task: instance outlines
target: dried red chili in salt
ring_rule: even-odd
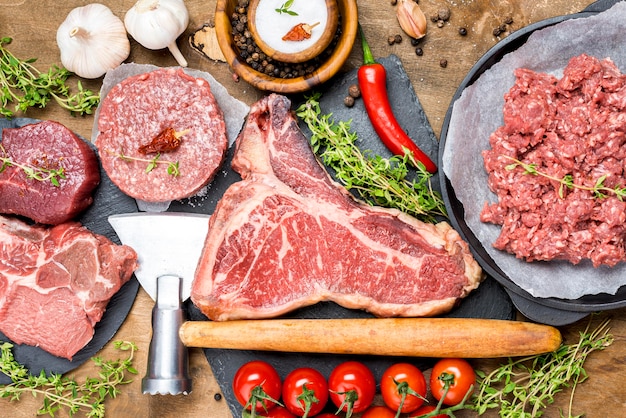
[[[311,25],[305,23],[301,23],[295,26],[288,31],[282,38],[283,41],[302,41],[310,38],[312,33],[312,29],[320,23],[318,22]]]
[[[181,138],[187,131],[177,132],[172,128],[168,127],[155,136],[150,143],[143,145],[138,148],[138,152],[142,154],[156,153],[174,151],[179,147],[182,141]]]

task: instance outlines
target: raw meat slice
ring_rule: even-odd
[[[137,255],[130,247],[116,244],[105,237],[91,232],[76,222],[68,222],[49,228],[29,225],[17,219],[0,216],[0,330],[15,343],[33,345],[60,357],[70,359],[92,339],[96,323],[100,321],[110,299],[131,277],[137,266]]]
[[[103,167],[113,182],[125,193],[134,198],[149,202],[164,202],[192,196],[209,183],[223,162],[228,146],[224,117],[211,91],[209,83],[205,79],[191,77],[181,69],[160,69],[130,77],[114,86],[102,101],[98,121],[98,134],[95,143],[99,150]],[[138,150],[152,143],[154,139],[172,128],[180,140],[180,145],[174,149],[144,154]],[[169,170],[170,164],[178,164],[179,175],[174,175]],[[151,170],[146,170],[157,156],[160,162]]]
[[[90,146],[62,124],[52,121],[43,121],[18,128],[3,129],[0,156],[9,159],[11,165],[0,171],[0,213],[21,215],[43,224],[55,225],[71,220],[93,203],[92,193],[100,181],[99,165],[96,153]],[[27,168],[52,170],[63,169],[63,178],[58,177],[59,186],[55,186],[50,180],[38,180],[28,177],[23,168],[17,165],[23,165]]]
[[[345,188],[333,181],[315,157],[291,113],[289,99],[273,94],[253,105],[244,129],[237,140],[232,166],[244,179],[228,188],[210,219],[210,229],[196,273],[191,296],[194,303],[212,320],[273,317],[321,301],[333,301],[347,308],[364,309],[378,316],[431,316],[450,310],[458,299],[464,297],[479,285],[483,275],[468,246],[447,223],[425,224],[399,211],[369,206],[355,200]]]

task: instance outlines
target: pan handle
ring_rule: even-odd
[[[174,275],[164,275],[157,278],[157,297],[152,313],[152,324],[153,332],[148,355],[148,370],[142,381],[142,390],[144,394],[159,394],[166,395],[189,394],[192,388],[192,384],[189,374],[188,350],[183,344],[179,336],[179,330],[185,319],[181,299],[182,278]]]
[[[525,316],[531,320],[537,322],[554,326],[561,326],[571,324],[589,315],[589,312],[578,312],[559,309],[542,305],[532,300],[519,295],[507,288],[506,290],[516,308]]]

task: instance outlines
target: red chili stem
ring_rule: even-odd
[[[360,24],[359,22],[358,27],[360,35],[363,53],[363,65],[368,65],[375,64],[376,62],[374,58],[368,43],[364,35],[364,33]]]
[[[390,105],[386,84],[386,71],[383,65],[376,62],[367,42],[362,29],[359,23],[359,31],[361,36],[363,53],[363,64],[359,69],[357,74],[364,105],[374,129],[383,143],[393,154],[403,156],[407,151],[411,153],[415,161],[423,164],[426,170],[431,173],[435,173],[438,169],[433,162],[414,142],[406,133],[397,120]]]

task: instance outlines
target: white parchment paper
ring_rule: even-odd
[[[249,112],[249,106],[243,102],[231,96],[225,87],[218,82],[211,74],[199,70],[184,68],[185,73],[197,78],[202,78],[208,81],[212,92],[223,113],[226,126],[229,145],[233,144],[242,127],[246,117]],[[143,64],[127,63],[107,72],[103,80],[103,84],[100,91],[101,103],[108,93],[114,86],[128,77],[153,71],[161,68],[153,65]],[[143,211],[156,212],[166,211],[171,202],[145,202],[137,200],[138,208]],[[92,141],[93,143],[99,134],[98,125],[98,119],[100,107],[98,107],[95,113],[94,124],[92,131]]]
[[[496,196],[489,191],[481,151],[489,148],[489,137],[503,122],[502,110],[504,103],[504,96],[515,82],[514,70],[521,67],[561,77],[563,69],[572,57],[585,53],[600,59],[611,58],[622,72],[626,72],[626,2],[620,2],[605,12],[589,17],[573,19],[534,32],[523,46],[505,56],[488,70],[470,87],[466,88],[453,107],[443,155],[443,171],[450,181],[458,199],[463,205],[467,224],[496,263],[511,280],[535,297],[556,297],[566,299],[575,299],[584,295],[603,293],[614,294],[619,287],[626,284],[626,262],[613,268],[605,267],[595,268],[589,263],[573,264],[557,261],[528,263],[504,252],[494,249],[492,245],[500,233],[500,226],[482,223],[478,217],[486,201],[493,204],[497,201]]]

